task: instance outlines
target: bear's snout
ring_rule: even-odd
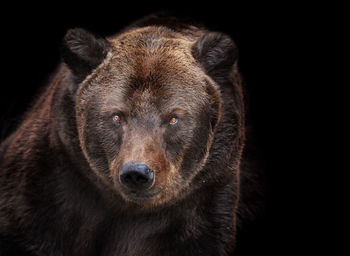
[[[148,165],[142,162],[127,162],[122,168],[120,172],[119,177],[120,183],[127,187],[127,188],[135,190],[142,190],[151,188],[153,185],[155,180],[155,176],[153,171],[148,167]]]

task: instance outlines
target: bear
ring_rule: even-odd
[[[135,22],[116,34],[105,38],[97,36],[81,28],[69,29],[62,42],[62,60],[48,85],[25,116],[16,130],[2,142],[0,149],[0,255],[103,255],[107,256],[172,255],[205,255],[226,256],[236,252],[238,216],[244,203],[242,193],[242,156],[245,145],[245,109],[242,77],[238,69],[238,52],[234,41],[224,33],[210,31],[202,25],[164,15],[150,15]]]

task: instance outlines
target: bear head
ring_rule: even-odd
[[[184,35],[164,27],[150,26],[131,30],[106,39],[97,38],[85,30],[79,29],[70,30],[65,36],[63,48],[63,58],[77,84],[76,95],[76,117],[80,146],[93,172],[108,186],[118,193],[127,202],[144,206],[154,206],[175,201],[184,194],[196,175],[205,167],[221,114],[220,80],[228,76],[236,59],[237,52],[234,44],[230,38],[222,33],[206,32],[197,37]]]

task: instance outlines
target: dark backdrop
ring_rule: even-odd
[[[211,30],[225,32],[233,38],[239,49],[239,66],[245,80],[249,104],[249,118],[253,128],[254,140],[259,149],[259,158],[267,176],[266,182],[269,194],[266,204],[266,212],[247,227],[242,236],[241,249],[242,255],[256,255],[261,253],[281,255],[286,255],[308,242],[308,232],[299,220],[305,219],[305,200],[300,200],[303,192],[299,177],[305,175],[305,170],[301,170],[302,165],[295,162],[302,157],[296,149],[299,138],[298,131],[302,125],[297,115],[302,99],[299,92],[306,89],[299,79],[301,71],[298,67],[298,60],[302,61],[297,47],[305,41],[301,28],[302,7],[271,5],[262,4],[258,5],[248,4],[244,6],[235,3],[223,6],[222,3],[206,2],[196,6],[188,3],[171,2],[167,5],[128,3],[122,5],[99,2],[91,3],[87,1],[83,6],[60,3],[35,6],[31,4],[26,6],[20,4],[2,8],[1,25],[1,59],[2,63],[1,74],[0,117],[0,138],[2,139],[16,126],[21,116],[53,73],[60,60],[60,49],[61,41],[68,28],[81,27],[103,36],[113,34],[134,20],[156,11],[167,11],[178,15],[192,18],[204,24]]]

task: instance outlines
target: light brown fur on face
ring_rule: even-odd
[[[171,173],[170,173],[174,168],[172,164],[168,160],[162,146],[161,136],[159,136],[158,130],[153,131],[152,133],[143,131],[133,131],[131,130],[125,133],[125,137],[121,146],[122,149],[117,157],[110,163],[110,168],[116,188],[120,191],[126,200],[133,199],[126,195],[127,191],[124,190],[119,181],[119,173],[124,164],[128,162],[141,162],[146,163],[155,175],[155,182],[151,191],[143,192],[143,195],[137,195],[143,199],[155,199],[153,197],[162,190],[163,190]],[[138,201],[136,197],[133,201]]]

